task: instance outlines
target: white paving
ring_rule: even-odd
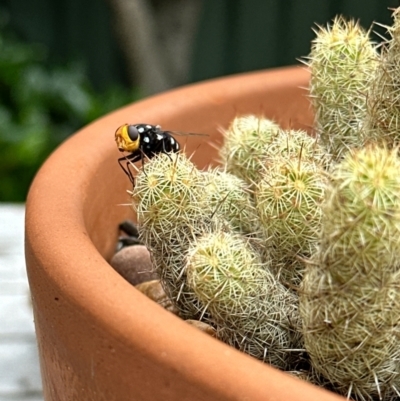
[[[42,395],[40,374],[32,312],[30,304],[29,288],[26,275],[24,256],[24,205],[0,203],[0,401],[43,401]]]

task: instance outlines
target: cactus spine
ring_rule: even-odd
[[[310,95],[315,113],[315,128],[325,146],[335,161],[340,161],[348,149],[362,144],[360,130],[366,115],[366,102],[369,85],[377,65],[377,57],[374,44],[370,42],[368,33],[354,21],[347,21],[342,17],[336,17],[333,22],[332,26],[318,29],[316,37],[313,41],[308,63],[311,72]]]
[[[315,371],[324,377],[340,392],[358,400],[389,399],[397,393],[396,385],[399,381],[400,339],[400,272],[398,260],[400,253],[400,163],[395,151],[389,151],[385,148],[369,147],[348,154],[344,160],[336,169],[324,203],[321,235],[319,248],[306,269],[300,299],[300,311],[303,323],[304,341]]]

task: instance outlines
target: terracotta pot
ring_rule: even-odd
[[[135,103],[108,115],[83,129],[67,141],[51,156],[38,173],[28,196],[26,214],[26,257],[40,354],[45,400],[108,401],[246,400],[325,401],[338,400],[342,398],[290,376],[239,352],[195,329],[148,299],[117,274],[107,262],[114,251],[118,223],[133,216],[126,191],[131,184],[118,166],[117,159],[120,155],[114,143],[115,128],[126,122],[159,124],[165,129],[210,134],[209,138],[191,136],[180,139],[189,154],[195,151],[193,161],[201,168],[214,161],[216,153],[211,143],[220,144],[221,138],[218,129],[226,126],[237,114],[250,113],[263,114],[287,127],[310,127],[312,118],[305,90],[309,76],[307,71],[298,66],[219,79],[178,89]]]

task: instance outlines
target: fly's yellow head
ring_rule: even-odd
[[[137,129],[134,125],[124,124],[117,129],[115,133],[115,140],[117,144],[118,149],[122,152],[122,151],[131,152],[131,153],[135,151],[139,148],[140,142],[140,135]]]

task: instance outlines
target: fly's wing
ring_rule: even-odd
[[[188,132],[190,133],[178,131],[165,131],[165,133],[173,137],[177,136],[182,137],[186,137],[186,138],[191,136],[200,137],[209,137],[209,134],[195,133]],[[179,141],[178,144],[180,147]]]
[[[186,141],[184,140],[179,140],[178,142],[177,138],[175,139],[176,143],[175,145],[174,143],[174,152],[177,152],[181,150],[186,150],[187,143],[187,139],[192,136],[197,137],[209,137],[209,135],[208,134],[196,133],[187,132],[175,131],[165,131],[169,136],[174,137],[178,136],[181,137],[186,137]],[[197,148],[198,148],[202,145],[200,144],[199,144]]]
[[[208,134],[196,133],[189,133],[177,131],[164,131],[173,136],[196,136],[209,137],[209,135]]]

